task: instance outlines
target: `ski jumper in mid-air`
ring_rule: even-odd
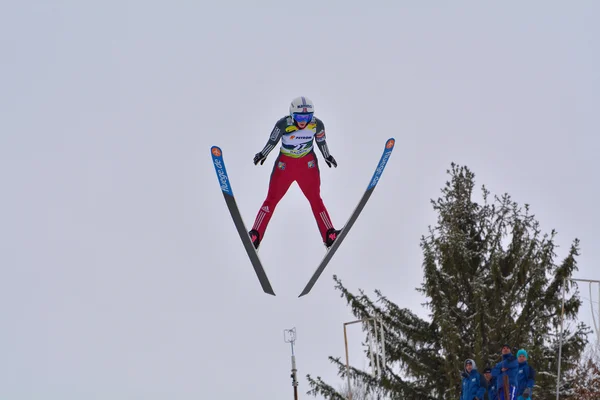
[[[326,141],[325,131],[323,122],[314,116],[314,105],[308,97],[297,97],[291,103],[289,109],[289,115],[283,117],[277,121],[263,150],[256,154],[253,161],[255,165],[264,163],[268,155],[275,147],[281,138],[281,148],[273,166],[266,198],[258,212],[253,226],[249,233],[251,240],[257,250],[277,205],[295,180],[310,204],[324,243],[327,248],[331,247],[340,231],[335,229],[320,194],[320,173],[318,161],[314,150],[313,141],[316,143],[328,166],[337,167],[337,162],[329,152]]]

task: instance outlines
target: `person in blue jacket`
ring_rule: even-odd
[[[492,370],[492,377],[496,378],[497,380],[498,400],[516,400],[517,384],[518,362],[516,358],[512,353],[511,348],[508,344],[504,344],[502,348],[502,361],[496,364],[496,365]],[[508,398],[505,398],[504,387],[504,377],[508,376]]]
[[[483,395],[484,397],[486,387],[481,374],[477,370],[475,361],[471,359],[467,359],[465,362],[464,370],[461,374],[463,378],[462,381],[462,387],[460,400],[483,400]]]
[[[490,367],[486,367],[483,372],[484,377],[486,381],[486,395],[485,400],[498,400],[497,383],[497,379],[492,376],[492,371]]]
[[[518,400],[522,400],[531,399],[534,383],[535,385],[535,376],[536,372],[533,367],[530,366],[527,361],[528,359],[528,354],[525,349],[520,349],[517,353],[518,368],[517,379],[517,390]]]

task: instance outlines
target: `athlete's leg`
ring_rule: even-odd
[[[258,212],[253,226],[250,235],[257,248],[264,235],[268,224],[278,203],[283,197],[294,180],[294,175],[287,170],[288,158],[280,153],[274,164],[269,183],[268,192],[266,198]]]
[[[328,212],[321,197],[320,190],[320,173],[317,158],[313,152],[301,158],[301,162],[297,176],[297,181],[299,186],[307,199],[308,199],[324,243],[331,245],[336,236],[339,231],[335,230]]]

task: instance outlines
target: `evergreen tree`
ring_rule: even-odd
[[[528,350],[530,363],[537,371],[535,399],[550,399],[555,396],[562,293],[564,282],[566,295],[564,307],[565,329],[563,335],[562,370],[566,372],[574,368],[587,342],[588,328],[582,324],[574,325],[581,302],[575,286],[568,280],[577,269],[576,258],[579,254],[579,242],[576,238],[561,263],[555,263],[555,231],[544,235],[528,205],[520,206],[507,194],[491,199],[489,191],[483,185],[481,205],[475,201],[473,192],[475,185],[474,174],[466,167],[453,164],[448,172],[450,178],[442,190],[442,197],[430,202],[438,216],[436,227],[429,227],[428,235],[421,238],[424,280],[418,291],[427,298],[425,305],[430,312],[428,321],[418,317],[413,311],[398,306],[377,290],[375,301],[360,290],[358,294],[350,293],[334,275],[336,286],[357,318],[381,317],[385,325],[387,363],[385,372],[379,380],[359,369],[351,368],[351,379],[390,399],[456,399],[459,395],[464,359],[473,358],[481,371],[486,365],[493,366],[500,361],[500,348],[505,343]],[[307,375],[311,388],[308,394],[321,395],[328,399],[346,398],[319,377],[315,379]],[[338,358],[329,357],[338,366],[340,377],[345,378],[345,363]]]
[[[568,373],[570,382],[565,391],[567,395],[564,400],[596,400],[600,399],[600,343],[594,347],[590,347],[579,364],[574,370]]]

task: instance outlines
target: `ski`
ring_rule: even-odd
[[[251,240],[242,218],[233,194],[231,184],[225,166],[222,150],[217,146],[211,146],[211,153],[218,180],[227,206],[236,228],[249,258],[254,268],[256,274],[264,292],[268,294],[275,295],[261,262],[257,252]]]
[[[382,155],[372,178],[367,188],[355,209],[344,226],[341,230],[333,244],[327,251],[324,257],[302,292],[298,297],[301,297],[309,293],[329,262],[356,221],[372,194],[380,179],[394,148],[395,142],[395,138],[389,138],[386,142]]]

